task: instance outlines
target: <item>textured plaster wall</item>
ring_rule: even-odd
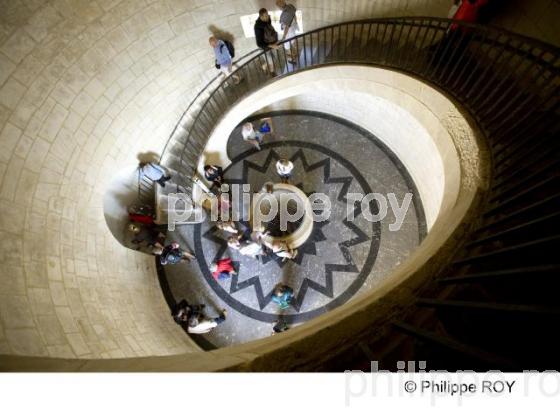
[[[124,167],[135,164],[138,153],[160,150],[180,114],[202,83],[215,74],[206,40],[210,25],[234,35],[239,55],[253,48],[253,43],[241,39],[240,15],[249,14],[272,1],[226,0],[0,0],[0,195],[0,354],[90,358],[110,358],[161,355],[190,352],[196,348],[170,319],[157,282],[153,259],[122,248],[109,232],[103,217],[103,195],[112,176]],[[299,0],[307,29],[347,19],[377,16],[419,15],[446,16],[450,2],[438,0],[336,0]],[[540,36],[555,34],[547,29],[549,9],[544,7],[530,16],[535,23],[528,28]],[[555,8],[558,2],[530,2]]]

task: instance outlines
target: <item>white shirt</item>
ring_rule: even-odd
[[[260,246],[258,243],[252,242],[242,246],[239,250],[239,251],[242,255],[254,257],[260,255],[262,252],[261,244]]]
[[[214,320],[208,319],[204,319],[199,322],[197,326],[193,327],[188,327],[188,333],[198,334],[202,334],[210,332],[211,330],[217,326],[217,324]]]
[[[242,135],[244,140],[247,141],[252,141],[256,140],[256,134],[253,128],[249,129],[244,127],[242,129]]]
[[[282,175],[286,175],[290,174],[294,167],[293,163],[290,161],[285,165],[280,162],[282,161],[277,161],[276,166],[276,167],[278,174]]]

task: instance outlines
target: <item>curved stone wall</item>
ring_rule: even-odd
[[[273,1],[219,0],[102,0],[80,1],[58,0],[2,1],[0,17],[0,231],[2,247],[0,265],[0,353],[10,356],[24,355],[78,358],[113,358],[162,355],[190,352],[197,348],[170,319],[157,282],[153,259],[122,248],[107,229],[103,214],[103,196],[111,176],[128,166],[135,165],[137,154],[161,150],[177,120],[200,86],[215,74],[206,39],[213,28],[233,34],[239,56],[255,47],[252,41],[243,38],[238,16],[248,14]],[[402,0],[376,3],[369,0],[325,1],[298,0],[306,29],[355,18],[412,15],[446,16],[450,3],[445,0]],[[557,32],[546,19],[556,1],[540,0],[513,10],[526,13],[531,24],[522,32],[552,41]],[[75,370],[84,364],[72,362]]]
[[[259,90],[231,109],[216,127],[207,144],[204,157],[200,160],[199,171],[202,175],[206,157],[211,157],[225,167],[230,163],[225,149],[227,139],[240,120],[260,111],[265,112],[276,109],[306,109],[329,113],[346,119],[359,125],[378,137],[403,163],[410,173],[419,191],[426,215],[428,229],[432,227],[442,209],[455,203],[459,187],[460,166],[452,135],[457,133],[457,138],[471,138],[470,126],[455,106],[439,92],[417,80],[389,70],[351,65],[353,66],[329,66],[293,75],[275,82]]]

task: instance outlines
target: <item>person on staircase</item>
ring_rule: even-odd
[[[158,183],[161,187],[165,187],[165,183],[172,178],[171,176],[167,176],[165,170],[160,165],[150,162],[141,162],[139,165],[140,178],[146,178],[154,182]]]
[[[440,42],[433,46],[433,50],[437,50],[435,61],[439,65],[439,61],[443,62],[442,67],[456,64],[468,50],[470,44],[473,38],[473,32],[472,28],[455,22],[449,25],[449,28]],[[454,4],[449,13],[449,18],[458,21],[468,23],[479,23],[480,12],[488,4],[489,0],[454,0]]]
[[[255,22],[254,29],[257,46],[265,51],[278,48],[278,34],[272,25],[270,16],[266,8],[261,8],[259,11],[259,16]],[[264,54],[265,61],[262,66],[263,70],[273,77],[276,76],[274,61],[270,52]]]
[[[281,41],[290,40],[298,34],[299,29],[296,16],[297,10],[293,4],[289,4],[284,0],[276,0],[276,6],[283,11],[282,12],[279,19],[282,31],[282,36]],[[295,41],[286,41],[283,45],[286,50],[288,51],[290,56],[287,62],[293,65],[298,63],[297,42]]]
[[[489,2],[489,0],[454,0],[454,6],[450,14],[450,19],[461,21],[468,23],[478,23],[481,11]],[[458,30],[466,32],[470,31],[470,29],[456,23],[452,23],[450,27],[451,32]]]
[[[220,40],[213,36],[209,37],[209,43],[213,50],[215,55],[215,64],[216,68],[220,70],[226,79],[231,76],[235,85],[239,84],[241,82],[241,78],[237,74],[233,74],[233,56],[234,50],[233,45],[229,42],[222,40]]]

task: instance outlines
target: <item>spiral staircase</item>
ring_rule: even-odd
[[[453,250],[453,258],[443,270],[415,290],[415,300],[403,304],[396,314],[381,321],[374,321],[353,337],[355,343],[339,347],[328,354],[281,366],[282,370],[340,371],[350,369],[369,370],[372,360],[382,369],[396,370],[398,361],[426,361],[428,369],[515,370],[557,368],[560,362],[554,328],[560,314],[558,299],[560,237],[556,227],[560,219],[559,168],[559,49],[503,30],[442,19],[416,17],[362,20],[333,25],[309,32],[289,41],[300,53],[298,66],[288,64],[285,48],[250,53],[237,61],[237,71],[246,81],[234,88],[214,80],[201,91],[180,120],[162,155],[162,162],[179,173],[180,183],[191,193],[198,160],[213,128],[227,110],[247,95],[280,78],[327,65],[370,65],[398,71],[427,82],[455,100],[475,119],[484,134],[491,157],[490,189],[481,195],[482,211],[465,228],[468,232],[462,247]],[[261,69],[266,64],[280,76],[272,79]]]
[[[559,148],[560,50],[550,45],[500,29],[429,17],[412,17],[362,20],[336,24],[311,31],[290,40],[300,53],[298,66],[289,65],[284,47],[263,52],[257,49],[237,60],[237,71],[246,81],[234,87],[215,79],[203,87],[182,116],[163,151],[160,162],[177,173],[176,181],[181,190],[192,194],[198,163],[212,130],[228,110],[246,96],[279,79],[329,65],[368,65],[397,71],[425,82],[453,99],[469,113],[483,133],[490,156],[489,190],[478,193],[479,212],[463,224],[462,245],[449,250],[444,269],[415,284],[412,298],[390,300],[395,293],[389,293],[382,302],[397,306],[388,315],[375,317],[341,337],[329,324],[316,333],[313,343],[321,349],[291,342],[277,349],[260,342],[258,354],[236,346],[222,362],[218,350],[191,358],[183,355],[170,357],[112,360],[18,358],[6,365],[25,370],[201,370],[322,371],[369,370],[373,360],[381,369],[396,370],[398,361],[426,362],[425,369],[456,370],[542,370],[560,368],[556,327],[559,317],[560,235],[557,228],[560,219]],[[271,79],[261,68],[267,64],[279,75]]]

